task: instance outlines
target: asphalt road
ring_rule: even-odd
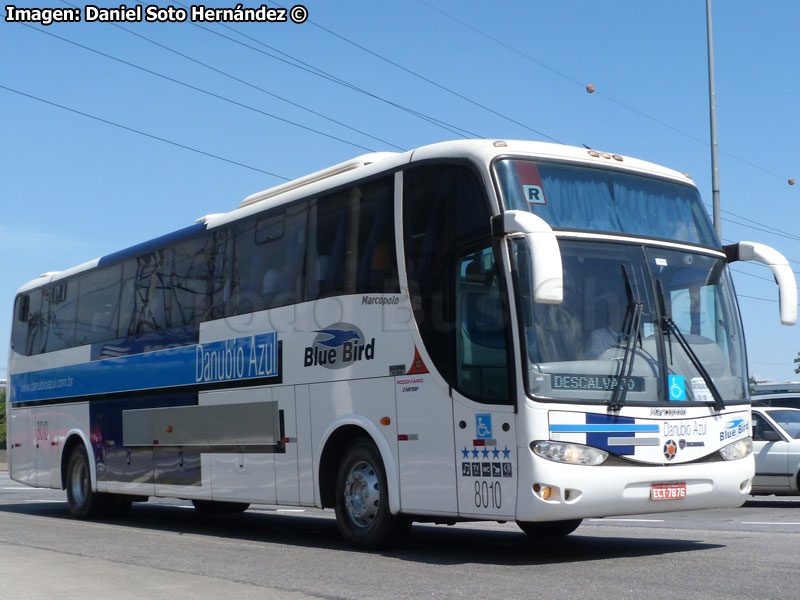
[[[108,597],[116,599],[267,599],[356,598],[360,599],[431,598],[503,599],[552,597],[561,599],[644,598],[758,599],[797,598],[800,557],[800,498],[759,498],[738,509],[672,513],[587,521],[573,534],[559,541],[533,541],[510,523],[462,524],[452,527],[415,524],[409,539],[391,551],[371,553],[354,550],[340,540],[330,511],[280,509],[276,507],[258,507],[240,515],[212,518],[197,515],[188,502],[165,500],[136,505],[126,518],[81,522],[68,516],[63,492],[22,487],[0,472],[0,600],[57,598],[65,600]]]

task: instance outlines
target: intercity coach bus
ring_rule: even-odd
[[[531,536],[567,535],[587,517],[738,506],[746,499],[754,475],[744,335],[727,263],[751,259],[770,265],[779,286],[781,322],[796,321],[797,293],[789,262],[775,250],[750,241],[722,247],[689,176],[639,160],[598,151],[536,142],[471,140],[440,143],[403,153],[372,153],[250,196],[229,213],[207,215],[186,228],[64,271],[46,274],[20,288],[14,304],[7,402],[10,476],[25,485],[65,489],[70,512],[81,519],[120,511],[151,497],[189,498],[200,512],[242,511],[252,503],[334,508],[340,532],[348,542],[367,548],[384,547],[416,521],[514,520]]]

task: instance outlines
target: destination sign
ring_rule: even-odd
[[[616,376],[606,375],[578,374],[551,374],[551,388],[562,390],[583,390],[612,391],[616,389],[620,378]],[[638,392],[645,391],[645,377],[632,376],[630,378],[621,378],[625,380],[624,387],[631,392]]]

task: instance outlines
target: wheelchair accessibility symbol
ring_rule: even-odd
[[[668,383],[669,399],[673,401],[684,401],[687,399],[686,394],[685,380],[683,375],[670,375],[668,378]]]
[[[491,414],[486,413],[484,414],[476,414],[476,439],[490,439],[493,437],[492,432],[492,423]]]

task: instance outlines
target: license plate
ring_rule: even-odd
[[[686,483],[668,483],[666,484],[652,484],[651,489],[651,500],[677,500],[685,498],[687,494]]]

